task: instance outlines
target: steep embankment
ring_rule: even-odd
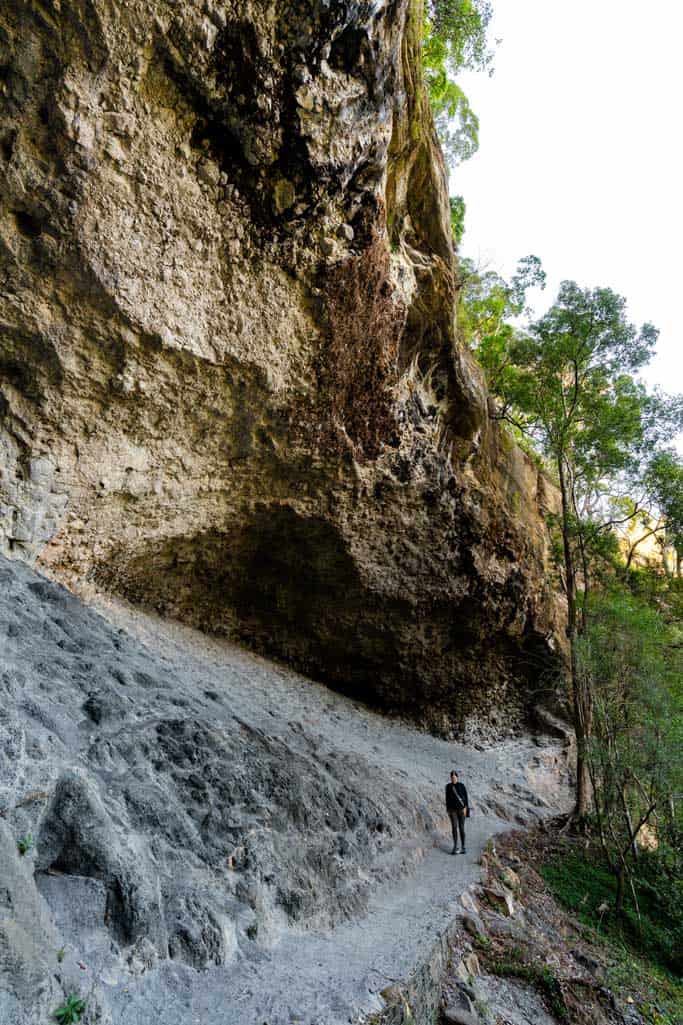
[[[450,232],[444,167],[420,82],[416,3],[333,0],[207,0],[206,4],[140,0],[113,7],[104,0],[28,4],[7,0],[0,12],[0,545],[14,557],[38,559],[62,580],[96,579],[99,585],[205,629],[240,638],[385,708],[404,710],[446,733],[471,710],[511,704],[560,644],[562,617],[548,579],[548,542],[542,511],[554,498],[533,464],[490,425],[482,377],[456,339],[456,266]]]
[[[470,750],[417,732],[223,641],[211,641],[190,629],[109,604],[104,619],[61,588],[21,564],[0,559],[0,841],[3,870],[0,891],[0,1019],[4,1025],[41,1025],[69,992],[81,992],[87,1000],[86,1024],[163,1021],[165,1025],[315,1022],[337,1025],[384,1005],[379,993],[396,980],[423,1014],[440,999],[439,972],[447,958],[460,894],[477,877],[476,858],[489,835],[512,822],[536,821],[565,798],[563,746],[549,738],[510,737],[488,750]],[[445,775],[455,761],[467,781],[475,803],[467,857],[451,858],[441,799]],[[34,845],[21,857],[16,844],[30,834]]]

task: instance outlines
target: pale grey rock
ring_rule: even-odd
[[[439,979],[461,927],[459,895],[478,882],[478,854],[501,821],[481,815],[471,827],[470,856],[450,859],[441,784],[454,754],[474,792],[486,794],[492,776],[523,780],[518,766],[536,750],[528,740],[483,756],[393,722],[294,674],[229,646],[216,645],[183,628],[118,608],[105,620],[56,584],[0,556],[0,945],[0,1021],[9,1025],[42,1025],[70,991],[88,995],[87,1022],[149,1024],[150,1007],[163,1008],[165,1025],[187,1025],[188,1010],[205,1025],[238,1025],[245,1020],[284,1025],[299,1011],[328,1025],[344,1025],[352,1015],[379,1009],[385,977],[402,977],[412,1005],[430,1015],[439,1002]],[[35,849],[20,859],[15,842],[31,832]],[[144,644],[122,626],[143,631]]]

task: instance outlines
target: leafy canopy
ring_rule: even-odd
[[[503,401],[502,415],[521,426],[559,468],[568,471],[584,496],[599,490],[604,479],[636,468],[643,448],[660,427],[664,410],[633,376],[652,357],[658,331],[649,323],[638,330],[626,318],[626,300],[607,288],[583,289],[570,280],[561,284],[557,300],[543,316],[510,340],[507,363],[496,385]]]
[[[538,257],[531,255],[523,258],[518,262],[517,271],[509,283],[493,271],[478,272],[471,260],[463,257],[460,261],[461,286],[459,315],[458,320],[463,337],[468,341],[485,370],[490,388],[498,393],[503,384],[503,373],[510,364],[510,352],[517,330],[512,322],[527,311],[526,292],[533,287],[544,288],[546,276]]]
[[[426,0],[422,58],[425,80],[438,134],[449,162],[455,165],[469,158],[478,148],[479,119],[472,110],[465,94],[455,80],[462,70],[490,70],[494,54],[488,45],[487,32],[492,15],[492,8],[488,0]]]
[[[657,510],[664,521],[666,538],[667,543],[673,547],[679,558],[683,558],[683,460],[677,452],[668,448],[657,452],[651,460],[645,476],[645,482]]]

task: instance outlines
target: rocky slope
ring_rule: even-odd
[[[562,613],[548,583],[548,544],[542,513],[554,497],[531,462],[490,425],[482,377],[456,340],[456,268],[449,228],[444,167],[418,77],[416,5],[410,0],[299,0],[209,0],[183,4],[154,0],[113,6],[103,0],[7,0],[0,12],[0,546],[13,557],[36,559],[66,583],[84,579],[208,630],[239,637],[351,692],[447,731],[474,708],[493,708],[515,683],[525,687],[561,643]]]
[[[394,1002],[393,992],[380,996],[392,980],[405,980],[417,1022],[427,1022],[440,999],[439,981],[456,927],[457,898],[477,877],[476,859],[489,835],[513,822],[534,822],[565,803],[565,749],[551,737],[512,737],[487,750],[466,749],[409,728],[227,643],[125,608],[107,607],[107,620],[20,562],[0,559],[0,1019],[3,1025],[42,1025],[72,992],[87,1000],[83,1025],[163,1022],[167,1025],[292,1025],[341,1025]],[[467,857],[451,858],[442,804],[444,779],[456,759],[474,800]]]

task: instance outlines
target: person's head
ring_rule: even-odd
[[[450,778],[452,783],[456,783],[458,780],[458,773],[454,770],[453,769],[450,773]]]

